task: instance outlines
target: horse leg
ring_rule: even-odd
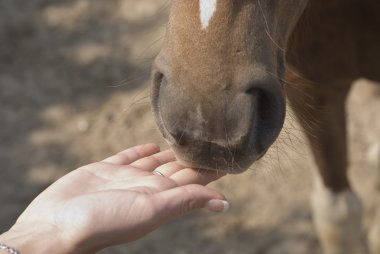
[[[368,241],[369,247],[371,251],[371,254],[380,254],[380,207],[377,207],[377,212],[371,226],[369,234]],[[377,200],[377,205],[379,205],[380,200],[378,197]]]
[[[289,84],[286,88],[289,101],[306,134],[311,146],[317,168],[315,175],[315,181],[311,201],[314,223],[325,254],[345,254],[362,253],[357,251],[359,244],[361,224],[361,203],[355,194],[351,189],[347,175],[347,153],[346,134],[345,101],[349,90],[349,86],[338,88],[327,87],[320,85],[311,85],[300,86],[291,84],[298,84],[306,81],[296,77],[289,77],[288,74],[287,80]]]
[[[369,246],[372,254],[380,254],[380,194],[380,143],[377,143],[373,148],[371,152],[374,162],[375,163],[378,170],[377,173],[377,184],[375,192],[376,197],[375,195],[376,214],[374,219],[371,224],[368,240]]]

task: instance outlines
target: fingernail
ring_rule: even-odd
[[[228,211],[230,206],[228,201],[222,200],[215,199],[208,201],[205,206],[205,208],[211,211],[215,212],[219,212],[224,213]]]

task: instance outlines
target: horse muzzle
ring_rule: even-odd
[[[265,76],[259,79],[252,79],[246,85],[234,86],[229,89],[199,90],[195,89],[185,89],[185,87],[167,79],[163,73],[157,71],[153,76],[152,106],[156,121],[163,135],[175,152],[178,159],[188,166],[198,168],[213,170],[218,170],[230,173],[240,173],[249,168],[254,162],[262,157],[277,138],[283,126],[285,115],[285,101],[282,87],[279,81],[269,76]]]

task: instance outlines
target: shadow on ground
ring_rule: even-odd
[[[87,135],[96,118],[106,118],[96,114],[116,94],[125,96],[125,105],[131,104],[137,91],[146,90],[152,52],[146,54],[151,58],[145,59],[144,49],[137,53],[133,48],[136,38],[140,38],[154,29],[160,28],[165,21],[163,5],[156,2],[155,7],[145,18],[133,19],[125,15],[133,5],[125,1],[56,1],[36,0],[28,1],[10,0],[0,2],[0,117],[1,121],[0,138],[0,159],[1,163],[0,180],[1,197],[0,230],[8,228],[17,215],[35,195],[55,178],[91,159],[93,151],[87,144],[80,144],[81,136]],[[115,112],[123,110],[115,108]],[[101,141],[93,140],[94,144]],[[148,43],[144,47],[151,47]]]

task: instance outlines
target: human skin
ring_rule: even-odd
[[[170,150],[159,152],[159,147],[153,144],[147,144],[128,149],[102,161],[87,165],[71,172],[54,183],[38,196],[21,215],[12,228],[0,236],[0,242],[16,248],[22,253],[54,253],[59,254],[94,253],[106,247],[133,241],[142,237],[172,219],[197,209],[204,208],[217,212],[222,212],[229,208],[223,194],[203,186],[213,181],[219,179],[222,175],[215,172],[190,169],[183,166],[175,159],[174,153]],[[164,176],[158,175],[155,171],[161,172]],[[1,249],[0,253],[9,253]]]

